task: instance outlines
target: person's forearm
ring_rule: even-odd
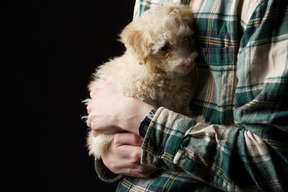
[[[285,173],[287,173],[288,169],[285,165],[285,160],[277,157],[269,145],[258,136],[250,132],[240,128],[221,125],[211,125],[204,123],[195,124],[194,120],[168,110],[164,108],[160,108],[155,115],[150,127],[146,133],[146,137],[142,146],[142,156],[141,163],[175,171],[180,171],[188,173],[192,178],[196,178],[209,184],[214,187],[230,191],[251,186],[258,186],[271,189],[274,182],[283,181]]]

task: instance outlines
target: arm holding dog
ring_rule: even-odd
[[[273,159],[273,164],[269,164],[269,171],[277,171],[283,164],[280,159],[274,156],[275,154],[268,144],[259,137],[251,132],[238,127],[234,127],[221,125],[209,125],[203,122],[198,123],[193,119],[175,113],[164,108],[159,108],[146,135],[146,137],[142,146],[143,151],[141,156],[141,140],[135,135],[127,136],[138,142],[134,142],[134,147],[128,147],[123,150],[116,150],[116,147],[126,144],[127,135],[118,134],[117,139],[113,140],[109,149],[102,157],[104,164],[115,173],[131,176],[140,177],[148,177],[156,168],[151,167],[155,167],[178,171],[181,170],[186,172],[203,181],[207,182],[211,179],[211,175],[223,178],[223,182],[232,182],[233,176],[238,174],[242,175],[247,174],[246,169],[237,169],[237,166],[242,167],[242,163],[251,161],[248,158],[255,156],[259,158],[260,154],[266,153],[265,159],[272,161]],[[112,114],[121,114],[121,109],[130,105],[131,109],[126,115],[135,115],[142,107],[146,108],[147,104],[139,100],[135,101],[130,100],[118,103],[123,107],[107,108],[108,112]],[[223,155],[229,155],[226,159],[233,159],[233,157],[246,155],[240,159],[234,159],[229,167],[229,173],[233,175],[226,175],[222,168],[214,166],[211,162],[215,161],[217,157],[212,152],[220,151],[221,146],[223,146]],[[114,124],[116,121],[106,122],[110,126],[121,128],[124,131],[130,131],[138,134],[139,121],[137,125],[133,123],[124,128],[121,124]],[[255,177],[265,179],[260,177],[263,167],[256,171],[258,163],[250,162],[249,166],[254,167],[254,171]],[[111,102],[109,96],[101,93],[96,98],[102,101],[108,99],[107,101]],[[99,129],[101,133],[105,133],[105,129],[101,125]],[[126,99],[124,95],[123,98],[115,98],[118,102]],[[98,128],[95,123],[93,130],[97,133]],[[110,84],[102,90],[108,89],[113,89]],[[159,154],[159,147],[163,147],[162,154]],[[206,169],[205,177],[199,177]],[[123,161],[113,161],[113,159],[123,159]],[[210,142],[204,142],[202,141],[210,138]],[[202,156],[201,149],[206,149]],[[89,111],[93,113],[92,105]],[[178,135],[168,134],[174,132]],[[152,107],[147,107],[148,112]],[[125,162],[132,162],[131,164],[123,163]],[[95,110],[100,109],[95,106]],[[108,90],[104,93],[110,92]],[[212,154],[207,156],[206,154]]]

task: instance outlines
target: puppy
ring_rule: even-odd
[[[194,60],[198,56],[194,46],[193,31],[193,19],[191,10],[187,7],[183,5],[167,5],[165,6],[157,6],[145,12],[138,18],[126,26],[120,35],[120,41],[125,45],[126,49],[124,55],[113,59],[97,68],[93,75],[93,79],[88,86],[91,91],[104,85],[108,77],[112,76],[120,89],[127,97],[135,97],[144,101],[156,107],[163,106],[176,112],[186,115],[190,115],[189,104],[195,90],[197,82],[197,73]],[[113,135],[104,134],[93,138],[92,130],[89,132],[87,140],[90,155],[94,155],[95,159],[100,159],[102,153],[108,148]],[[84,101],[88,104],[91,100]]]

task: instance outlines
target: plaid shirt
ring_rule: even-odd
[[[191,108],[195,115],[203,115],[212,124],[198,123],[193,119],[163,108],[158,109],[147,131],[143,146],[141,164],[154,165],[162,169],[149,179],[126,177],[122,178],[116,191],[202,191],[281,191],[288,191],[288,50],[288,0],[193,0],[182,2],[190,5],[195,17],[195,32],[199,55],[197,62],[197,68],[200,76],[196,93],[191,103]],[[152,6],[172,2],[174,0],[136,0],[134,17],[137,17]],[[113,181],[120,179],[107,170],[100,162],[96,162],[98,174],[103,180]]]

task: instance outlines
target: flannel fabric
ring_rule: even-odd
[[[202,115],[212,124],[203,123],[164,108],[158,109],[147,131],[142,150],[141,164],[154,165],[162,169],[149,179],[144,179],[129,177],[123,177],[118,186],[117,191],[233,191],[288,191],[288,47],[288,0],[187,0],[181,2],[190,6],[194,13],[195,27],[195,34],[199,55],[197,59],[197,68],[199,75],[197,94],[192,98],[191,107],[195,116]],[[175,2],[175,0],[136,0],[134,17],[137,17],[152,6]],[[104,167],[97,165],[98,174],[102,179],[115,178],[111,173],[98,171]]]

